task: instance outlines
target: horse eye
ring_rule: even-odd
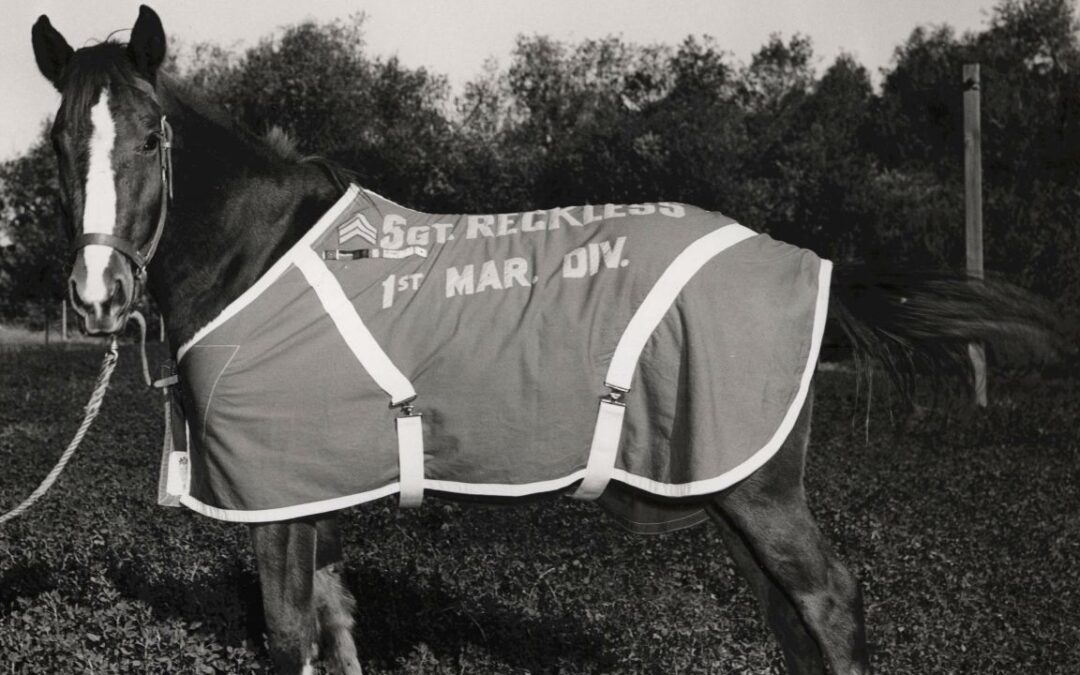
[[[157,134],[153,133],[148,136],[145,141],[142,148],[145,151],[150,151],[154,150],[158,147],[159,139]]]

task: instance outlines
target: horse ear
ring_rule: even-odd
[[[40,71],[55,87],[59,88],[59,80],[61,74],[74,52],[65,39],[51,24],[47,16],[41,15],[32,27],[32,43],[36,61]]]
[[[142,5],[139,11],[139,15],[132,31],[127,50],[139,73],[148,79],[154,81],[158,69],[165,57],[166,51],[166,39],[162,24],[157,14],[149,7]]]

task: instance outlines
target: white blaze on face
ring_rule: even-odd
[[[108,103],[108,90],[103,90],[98,101],[91,109],[92,132],[89,147],[89,165],[85,189],[85,205],[83,217],[83,233],[113,234],[116,220],[116,191],[111,156],[115,139],[115,129]],[[114,249],[101,245],[92,244],[82,248],[87,275],[80,294],[83,301],[89,303],[104,303],[112,294],[112,283],[106,283],[106,269]]]

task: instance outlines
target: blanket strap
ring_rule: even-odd
[[[399,503],[402,508],[419,506],[422,500],[424,484],[424,452],[421,414],[413,410],[417,394],[411,383],[393,362],[368,329],[334,275],[319,256],[311,248],[302,248],[293,261],[305,277],[355,357],[380,388],[390,396],[390,407],[399,409],[401,414],[395,421],[398,443],[399,465]]]
[[[424,485],[424,450],[422,430],[422,417],[420,413],[414,413],[412,402],[401,405],[401,414],[396,420],[399,455],[399,508],[414,508],[420,506],[423,497]]]
[[[601,399],[584,478],[572,496],[577,499],[594,500],[603,493],[615,470],[625,411],[624,397],[630,392],[634,371],[647,342],[684,287],[703,266],[722,251],[756,234],[752,230],[733,222],[692,242],[672,261],[658,279],[629,321],[615,348],[605,379],[609,392]]]

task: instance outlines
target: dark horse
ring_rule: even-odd
[[[62,210],[76,249],[70,276],[70,298],[89,334],[111,334],[121,329],[143,282],[166,318],[170,345],[182,345],[260,278],[342,194],[326,165],[301,161],[240,130],[158,70],[166,54],[166,38],[157,14],[143,6],[127,45],[107,42],[74,51],[43,15],[33,27],[33,46],[40,71],[63,95],[50,135],[59,161]],[[707,499],[706,506],[743,575],[749,580],[780,643],[790,673],[853,675],[869,672],[859,583],[830,549],[807,507],[802,478],[813,408],[809,399],[783,447],[753,475]],[[337,513],[304,519],[251,526],[273,656],[280,673],[310,672],[320,646],[343,673],[361,673],[351,631],[354,600],[342,583]],[[911,357],[962,358],[967,340],[1038,333],[1032,319],[1016,308],[1024,304],[988,285],[942,280],[905,286],[839,270],[834,277],[834,313],[864,354],[888,357],[894,348]]]

